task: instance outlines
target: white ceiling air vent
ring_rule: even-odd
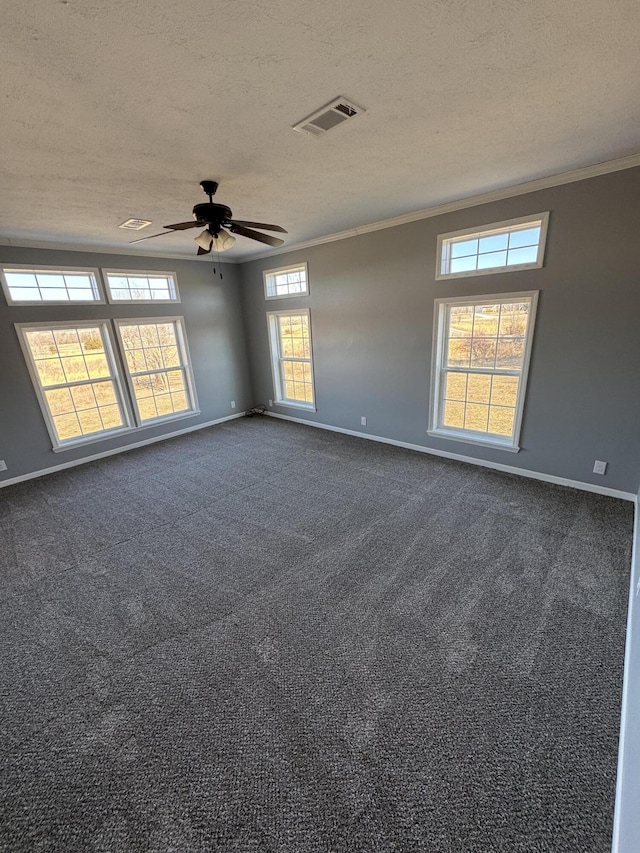
[[[340,97],[331,102],[295,125],[293,129],[301,133],[314,136],[320,136],[347,120],[367,111],[344,98]]]

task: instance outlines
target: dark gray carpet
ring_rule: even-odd
[[[380,851],[538,851],[599,853],[610,848],[633,505],[292,424],[257,418],[237,421],[0,491],[2,598],[0,618],[1,716],[0,850],[9,851],[143,851],[275,853],[376,853]]]

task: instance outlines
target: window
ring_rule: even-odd
[[[182,318],[155,318],[142,320],[120,320],[115,322],[125,362],[129,387],[135,404],[138,422],[145,425],[151,422],[194,413],[197,407],[193,382]]]
[[[117,371],[107,322],[102,321],[88,323],[20,324],[16,326],[32,378],[55,449],[89,440],[127,428],[130,424]]]
[[[271,312],[267,314],[272,361],[275,399],[279,403],[314,410],[314,400],[310,318],[308,309],[294,312]]]
[[[542,214],[493,224],[478,230],[452,232],[438,237],[438,257],[436,275],[437,279],[483,275],[497,272],[537,268],[543,266],[543,261],[549,213]]]
[[[268,270],[263,272],[266,299],[270,299],[297,296],[308,295],[308,271],[306,262],[276,270]]]
[[[43,303],[56,304],[104,302],[98,284],[98,270],[73,268],[61,269],[49,267],[33,267],[18,265],[0,268],[0,276],[8,305]]]
[[[128,302],[152,302],[156,303],[180,301],[175,273],[110,270],[103,270],[107,287],[108,296],[111,303]]]
[[[436,300],[436,308],[431,403],[431,427],[429,434],[476,443],[493,445],[514,451],[520,450],[518,445],[537,301],[537,291],[493,296]]]

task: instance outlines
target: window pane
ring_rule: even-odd
[[[477,269],[487,269],[501,267],[506,265],[507,252],[497,252],[495,253],[491,253],[478,256],[477,265]]]
[[[516,405],[519,381],[519,377],[515,376],[500,376],[498,375],[493,377],[491,392],[491,404],[510,406],[515,407]]]
[[[474,337],[497,337],[499,320],[499,306],[487,305],[475,306],[475,312],[473,328],[473,333]]]
[[[465,414],[465,429],[487,432],[487,427],[489,411],[489,406],[475,403],[467,403]]]
[[[474,310],[473,306],[452,306],[450,313],[450,337],[470,337],[472,333],[473,322],[474,318]]]
[[[499,332],[500,336],[521,336],[526,334],[529,311],[529,307],[528,303],[506,303],[501,306],[500,323]]]
[[[28,269],[22,270],[17,269],[3,268],[4,276],[11,299],[15,302],[92,302],[99,301],[97,285],[93,272],[88,271],[77,272],[69,271]]]
[[[533,246],[537,247],[539,243],[541,230],[539,226],[538,227],[525,229],[515,230],[511,232],[509,240],[509,249],[526,246]]]
[[[512,436],[515,417],[515,409],[503,407],[490,406],[488,430],[489,432],[505,436]]]
[[[476,255],[478,251],[478,239],[471,239],[473,240],[461,241],[452,243],[451,248],[451,254],[452,258],[459,258],[467,256]]]
[[[178,321],[119,325],[119,329],[132,388],[141,423],[160,417],[166,417],[179,412],[189,411],[193,408],[186,379],[186,352],[183,348],[183,337],[178,334]]]
[[[297,295],[301,295],[308,292],[307,283],[307,275],[306,264],[280,271],[264,272],[265,289],[267,298]]]
[[[444,414],[443,425],[447,427],[462,428],[464,427],[464,417],[465,403],[446,401],[444,408]]]
[[[512,265],[530,263],[535,263],[537,260],[537,255],[538,251],[537,246],[515,249],[511,249],[508,254],[508,264]]]
[[[450,266],[450,272],[462,272],[476,270],[477,256],[473,254],[473,256],[464,258],[452,259]]]
[[[450,400],[463,401],[466,399],[467,389],[467,378],[468,374],[464,373],[448,373],[446,376],[445,397]]]
[[[504,250],[508,248],[509,237],[508,233],[503,233],[484,237],[479,240],[479,252],[481,253],[494,252]]]
[[[531,222],[513,225],[497,223],[492,226],[488,225],[483,231],[470,232],[467,236],[449,237],[441,234],[439,264],[442,275],[453,275],[473,272],[480,274],[526,264],[538,265],[538,254],[542,233],[542,223],[547,218],[545,214],[539,218],[534,218]]]
[[[453,367],[468,367],[471,355],[471,339],[459,338],[452,338],[449,342],[447,365]]]
[[[467,401],[478,403],[489,403],[491,394],[492,376],[483,374],[469,374],[468,378]]]
[[[525,342],[523,338],[515,338],[513,339],[501,339],[498,343],[496,366],[505,369],[520,369],[524,355]]]
[[[478,339],[474,338],[472,343],[471,366],[477,368],[489,367],[493,368],[495,363],[496,353],[496,339]]]
[[[178,301],[177,290],[173,275],[163,274],[159,275],[150,273],[124,273],[105,271],[104,272],[111,301],[137,301],[150,302],[162,300],[167,301]]]

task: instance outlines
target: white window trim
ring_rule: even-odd
[[[150,305],[175,304],[181,302],[176,272],[172,271],[150,270],[136,270],[108,269],[104,268],[101,270],[104,280],[104,289],[110,304],[127,305],[136,305],[145,304]],[[164,276],[172,279],[175,295],[175,299],[117,299],[112,296],[108,278],[108,275],[132,277],[145,277]]]
[[[508,273],[525,270],[543,268],[548,227],[549,212],[545,212],[489,224],[472,228],[463,229],[438,235],[437,240],[436,267],[436,280],[445,280],[481,276],[499,273]],[[541,229],[536,261],[531,263],[495,267],[486,269],[447,273],[441,273],[444,241],[462,237],[472,239],[477,236],[490,236],[492,232],[498,232],[510,228],[528,223],[537,224],[539,221]]]
[[[266,301],[294,298],[303,298],[309,296],[310,292],[308,266],[307,261],[287,266],[263,271],[263,281],[265,297]],[[304,292],[294,293],[269,295],[267,285],[267,276],[283,274],[301,269],[304,268],[305,272],[306,289]]]
[[[198,402],[193,374],[192,363],[190,355],[182,316],[157,316],[144,318],[138,317],[117,319],[113,321],[115,326],[119,351],[121,356],[124,374],[137,428],[144,428],[201,414]],[[177,324],[178,346],[185,360],[179,369],[184,371],[187,392],[192,408],[185,412],[173,413],[142,421],[140,414],[133,384],[133,379],[128,368],[124,346],[119,326],[128,325],[157,324],[171,321]]]
[[[434,305],[434,324],[430,400],[430,426],[427,432],[430,436],[500,449],[512,452],[520,452],[520,437],[529,371],[530,359],[534,333],[539,290],[510,293],[492,294],[471,297],[466,296],[436,299]],[[440,426],[443,387],[442,378],[447,311],[447,306],[455,304],[474,305],[490,302],[497,303],[507,303],[525,300],[531,300],[525,347],[516,406],[513,437],[507,437]]]
[[[309,308],[296,309],[267,312],[267,322],[269,338],[270,356],[274,394],[274,403],[279,406],[288,407],[316,412],[316,403],[315,376],[313,362],[313,341]],[[291,400],[285,398],[282,392],[282,381],[279,369],[280,359],[279,340],[277,328],[277,317],[296,315],[306,315],[308,324],[309,334],[310,355],[309,360],[313,398],[313,403]],[[307,363],[306,358],[297,360]]]
[[[7,304],[11,306],[29,306],[36,307],[56,305],[74,306],[83,305],[95,305],[106,304],[100,274],[98,268],[52,265],[22,264],[3,264],[0,268],[0,280]],[[5,276],[5,270],[44,272],[51,272],[61,274],[66,272],[75,273],[84,273],[93,277],[94,289],[98,298],[91,300],[14,300],[11,296],[9,286]]]
[[[108,319],[37,322],[27,322],[14,324],[27,368],[35,391],[52,444],[53,451],[58,452],[79,446],[96,442],[133,431],[130,404],[123,387],[119,363],[116,355],[111,324]],[[51,330],[66,328],[92,328],[99,327],[104,331],[106,341],[105,350],[110,367],[122,418],[124,422],[122,426],[72,439],[60,441],[49,408],[26,337],[25,332],[42,329]]]

